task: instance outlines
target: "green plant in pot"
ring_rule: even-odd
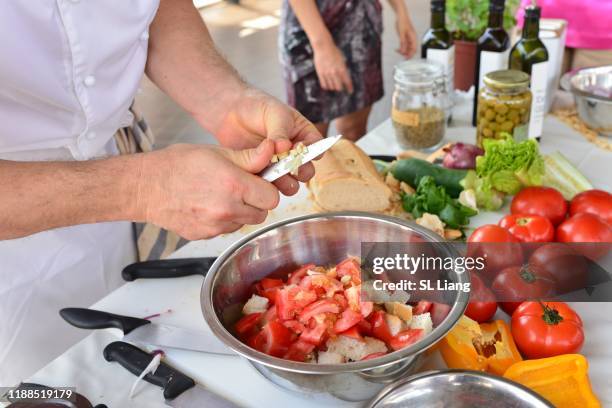
[[[476,60],[476,42],[487,26],[489,13],[489,0],[446,0],[446,8],[447,30],[452,31],[455,41],[455,89],[467,90],[473,85]],[[504,28],[509,32],[516,24],[515,14],[521,0],[506,0],[504,12]]]

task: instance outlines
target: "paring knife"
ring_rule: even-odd
[[[195,383],[193,379],[161,361],[155,372],[144,375],[144,380],[163,389],[163,394],[167,405],[178,408],[205,408],[209,407],[220,408],[238,408],[236,404],[214,393]],[[155,356],[121,340],[107,345],[103,352],[104,358],[110,362],[116,362],[138,377]]]
[[[123,279],[127,281],[133,281],[137,279],[172,278],[194,275],[200,275],[205,276],[208,271],[217,258],[215,257],[204,257],[200,258],[169,259],[148,261],[134,263],[127,266],[123,269],[122,274]]]
[[[292,170],[292,165],[295,159],[294,157],[288,156],[269,166],[259,174],[262,178],[270,182],[272,182],[285,175],[290,173]],[[307,152],[302,156],[301,165],[308,163],[324,153],[332,147],[336,142],[342,138],[342,135],[336,135],[338,136],[328,137],[310,145],[306,146]]]
[[[157,324],[145,319],[119,315],[97,310],[80,308],[66,308],[59,311],[62,318],[70,324],[81,329],[97,329],[116,328],[122,330],[124,334],[123,340],[135,342],[140,344],[202,352],[213,354],[237,356],[211,333],[161,324]]]

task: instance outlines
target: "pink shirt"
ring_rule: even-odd
[[[612,49],[612,0],[537,0],[537,4],[542,8],[542,18],[560,18],[568,21],[568,26],[566,46],[573,48],[598,49],[601,50]],[[531,0],[522,0],[517,16],[519,22],[519,26],[522,26],[524,13],[523,8],[531,3]]]

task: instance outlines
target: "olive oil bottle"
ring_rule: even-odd
[[[533,97],[528,134],[530,138],[538,138],[542,135],[543,122],[545,113],[548,65],[548,52],[544,44],[539,38],[539,23],[541,11],[540,7],[533,5],[525,7],[525,19],[522,33],[522,37],[514,46],[511,51],[509,61],[509,68],[525,72],[531,76],[530,86]]]
[[[473,112],[473,126],[476,126],[478,95],[479,89],[483,87],[483,82],[484,76],[490,72],[506,69],[507,65],[510,43],[509,35],[505,30],[503,26],[503,20],[505,0],[490,0],[488,25],[484,32],[480,37],[477,42],[476,66],[475,71],[475,94]]]
[[[431,27],[423,36],[422,41],[421,58],[434,61],[441,63],[444,67],[447,80],[447,87],[448,95],[452,95],[454,88],[453,80],[454,76],[454,55],[455,51],[453,38],[450,32],[446,29],[445,20],[445,0],[431,0]]]

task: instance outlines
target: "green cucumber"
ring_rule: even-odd
[[[457,198],[463,189],[460,183],[467,174],[467,170],[450,169],[442,167],[420,159],[412,158],[400,160],[394,163],[390,170],[395,178],[408,184],[414,188],[418,186],[420,179],[425,176],[432,176],[436,184],[443,186],[451,197]]]

